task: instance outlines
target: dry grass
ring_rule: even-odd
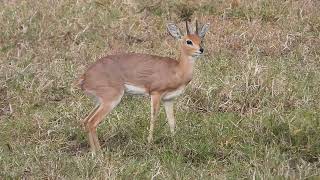
[[[270,179],[319,177],[320,131],[320,85],[320,3],[315,0],[293,0],[279,1],[273,0],[211,1],[207,0],[195,1],[144,1],[138,0],[116,1],[103,0],[89,1],[20,1],[6,0],[0,2],[0,138],[0,177],[7,179],[44,179],[101,179],[105,178],[142,179],[156,178],[163,179],[194,179],[215,178],[220,179],[257,178]],[[182,20],[191,17],[210,22],[212,27],[206,37],[205,46],[206,55],[198,61],[194,80],[183,97],[178,100],[176,112],[178,131],[173,140],[170,136],[162,109],[155,136],[155,143],[150,147],[146,147],[146,139],[149,114],[149,104],[147,99],[127,96],[120,105],[99,127],[99,137],[104,147],[103,152],[96,157],[92,157],[88,150],[86,135],[79,123],[93,105],[83,93],[71,86],[76,77],[84,71],[85,67],[102,55],[125,51],[140,52],[175,57],[177,53],[174,40],[165,32],[165,23],[169,21],[177,22],[183,28]],[[236,5],[231,3],[240,2]]]

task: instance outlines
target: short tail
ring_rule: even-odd
[[[85,80],[84,75],[81,75],[80,77],[75,80],[72,84],[73,86],[81,88],[83,90],[84,90],[84,86],[83,88],[84,82],[84,78]]]

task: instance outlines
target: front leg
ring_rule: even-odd
[[[174,102],[173,100],[169,100],[167,101],[163,101],[168,122],[170,129],[171,134],[174,135],[175,133],[175,129],[176,123],[174,115],[173,106]]]
[[[150,126],[148,140],[147,138],[149,145],[152,141],[153,139],[154,125],[157,117],[158,111],[159,113],[160,101],[160,95],[158,94],[155,94],[151,95],[151,115]]]

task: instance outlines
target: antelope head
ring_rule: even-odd
[[[171,23],[170,22],[167,26],[168,31],[172,37],[173,36],[176,39],[180,41],[180,44],[181,54],[188,57],[191,57],[191,59],[195,59],[201,55],[203,54],[204,50],[202,46],[202,41],[206,33],[209,29],[209,23],[205,24],[200,29],[196,20],[196,27],[194,32],[191,32],[191,28],[189,26],[188,21],[186,21],[186,34],[182,35],[179,29],[175,24]]]

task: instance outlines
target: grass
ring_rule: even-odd
[[[253,1],[243,0],[238,7],[230,8],[229,1],[212,1],[206,0],[187,2],[178,0],[172,1],[110,1],[106,0],[90,1],[20,1],[6,0],[0,2],[0,155],[0,179],[103,179],[107,178],[120,179],[254,179],[317,179],[320,175],[320,112],[320,39],[319,1],[290,0],[284,1],[269,0]],[[212,26],[204,41],[206,54],[198,61],[194,79],[183,96],[178,99],[176,104],[177,134],[172,139],[162,108],[156,128],[154,144],[147,147],[146,139],[149,122],[149,102],[147,98],[127,96],[99,127],[99,138],[103,146],[103,152],[94,157],[90,154],[86,135],[79,122],[93,106],[89,98],[72,86],[72,82],[85,70],[86,66],[95,61],[99,57],[121,51],[139,52],[174,57],[178,56],[174,40],[165,31],[165,23],[170,21],[177,22],[183,28],[182,20],[192,15],[192,19],[197,18],[203,22],[210,22]]]

